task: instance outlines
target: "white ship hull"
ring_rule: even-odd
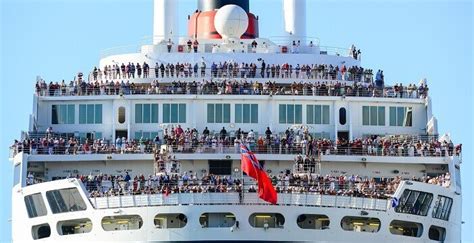
[[[238,193],[196,193],[161,195],[145,195],[87,199],[81,183],[74,179],[39,184],[14,191],[13,212],[13,242],[38,242],[34,238],[34,225],[47,224],[51,227],[50,237],[38,240],[45,242],[78,242],[91,241],[95,242],[114,241],[141,242],[255,242],[259,241],[268,242],[427,242],[436,242],[429,239],[429,228],[433,225],[445,228],[445,242],[460,242],[460,227],[454,219],[461,217],[454,209],[448,221],[433,219],[430,212],[427,216],[420,216],[396,213],[391,206],[390,200],[308,194],[279,194],[279,205],[269,205],[257,198],[256,194],[246,192],[240,202]],[[87,206],[86,211],[54,214],[48,212],[48,216],[28,219],[21,194],[28,194],[72,187],[78,188]],[[373,218],[381,220],[378,232],[370,232],[363,229],[350,231],[342,229],[342,219],[347,216]],[[110,226],[104,226],[104,217],[119,217],[125,215],[138,215],[143,220],[140,228],[133,230],[118,229],[111,231],[104,230]],[[239,223],[229,227],[204,227],[199,220],[203,213],[231,213]],[[419,223],[423,226],[418,238],[394,234],[389,231],[392,220],[400,220]],[[251,226],[250,218],[253,213],[281,213],[285,218],[281,225],[260,228]],[[67,235],[61,235],[60,222],[77,219],[89,219],[92,224],[90,232]],[[330,220],[329,226],[323,229],[302,229],[297,223],[298,217],[303,214],[308,215],[325,215]],[[165,228],[157,227],[154,221],[158,215],[185,214],[188,222],[181,228]],[[435,195],[439,193],[445,194],[448,189],[433,185],[414,183],[405,183],[400,187],[432,192]],[[453,208],[460,206],[457,199]]]

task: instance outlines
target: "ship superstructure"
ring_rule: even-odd
[[[439,135],[426,80],[411,85],[385,84],[383,72],[362,67],[360,50],[353,46],[348,49],[321,46],[318,39],[306,37],[306,2],[302,0],[282,0],[285,36],[270,38],[260,37],[259,16],[251,12],[248,0],[198,0],[198,10],[188,16],[187,36],[179,36],[177,17],[178,0],[154,0],[154,33],[149,44],[109,49],[103,52],[98,66],[89,73],[79,73],[73,81],[50,82],[37,78],[29,129],[12,147],[11,159],[14,166],[12,220],[14,241],[85,241],[190,242],[229,241],[320,242],[459,242],[461,233],[461,148],[453,144],[448,135]],[[239,144],[245,144],[255,153],[271,179],[278,193],[278,203],[272,206],[257,197],[255,182],[241,172]]]

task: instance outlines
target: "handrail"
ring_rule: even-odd
[[[117,47],[107,48],[101,51],[100,52],[100,57],[104,58],[115,55],[140,52],[141,47],[145,45],[151,45],[154,41],[155,38],[165,37],[163,36],[145,36],[135,44],[122,45]],[[186,52],[186,50],[179,51],[178,46],[187,46],[187,41],[190,40],[194,42],[195,38],[187,36],[171,36],[172,44],[171,52],[173,53]],[[349,48],[333,47],[322,47],[321,49],[325,55],[334,55],[350,57]],[[320,39],[316,37],[309,37],[308,36],[299,38],[301,47],[303,51],[299,53],[307,53],[303,50],[308,47],[316,47],[320,48]],[[267,39],[271,42],[268,44],[274,44],[277,46],[282,46],[291,47],[293,39],[285,36],[272,36]],[[207,40],[198,38],[198,53],[203,53],[208,52],[212,49],[206,47],[220,42],[224,42],[224,40]],[[247,46],[250,47],[253,40],[249,39],[243,39],[240,41],[245,41]],[[164,40],[157,44],[160,45],[167,45],[169,40]],[[265,40],[266,38],[258,38]]]
[[[299,154],[311,156],[316,156],[321,155],[326,156],[330,155],[343,156],[378,156],[401,157],[439,157],[458,156],[461,151],[453,151],[448,148],[443,146],[439,150],[422,148],[418,150],[414,144],[402,149],[391,147],[376,146],[364,147],[346,147],[331,145],[325,146],[325,148],[318,148],[308,149],[308,146],[303,146],[300,144],[295,144],[288,146],[282,144],[274,145],[266,145],[260,146],[252,142],[249,146],[251,150],[258,154],[281,155],[297,155]],[[102,144],[104,145],[95,144],[87,145],[83,144],[71,146],[67,144],[50,146],[44,146],[39,144],[37,148],[24,148],[20,145],[16,146],[14,154],[21,152],[34,155],[80,155],[103,154],[152,154],[154,150],[158,149],[159,144],[153,144],[151,141],[141,145],[136,142],[121,145],[111,144]],[[187,143],[180,145],[167,145],[168,151],[177,154],[239,154],[240,150],[238,145],[226,145],[215,143],[201,143],[197,144]]]
[[[400,88],[397,86],[376,87],[369,84],[355,83],[350,84],[346,81],[338,81],[337,83],[317,82],[297,82],[286,84],[278,84],[262,80],[263,82],[256,83],[244,81],[196,81],[196,79],[182,79],[178,81],[160,82],[150,78],[151,83],[109,82],[99,82],[83,83],[79,85],[72,83],[68,84],[42,85],[36,86],[36,95],[45,97],[68,96],[131,95],[248,95],[293,96],[336,96],[359,97],[403,98],[410,99],[426,98],[429,91],[425,88],[420,89],[413,86],[404,86]]]
[[[144,195],[92,198],[89,199],[94,208],[99,209],[122,208],[144,206],[166,206],[189,205],[270,205],[259,198],[256,193],[245,193],[243,197],[239,197],[239,193],[191,193],[189,194],[171,194],[167,196],[161,195]],[[278,196],[278,201],[277,205],[282,206],[298,206],[321,207],[332,207],[363,210],[388,211],[390,201],[385,199],[342,196],[337,196],[314,194],[280,194]]]
[[[200,80],[205,79],[222,79],[267,80],[274,80],[293,79],[296,81],[308,80],[347,81],[354,81],[368,83],[374,82],[374,75],[373,70],[360,68],[348,67],[345,71],[325,66],[315,65],[299,65],[284,68],[282,64],[266,64],[266,68],[246,66],[247,67],[235,66],[231,68],[220,66],[217,62],[215,67],[204,67],[200,65],[192,64],[181,67],[168,67],[162,68],[155,64],[147,69],[141,66],[139,68],[134,64],[134,69],[126,67],[124,69],[119,63],[115,67],[107,65],[107,69],[104,68],[91,71],[88,76],[87,81],[91,82],[96,81],[109,81],[136,80],[144,79],[145,80],[168,79],[196,79]]]

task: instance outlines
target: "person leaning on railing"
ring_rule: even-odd
[[[205,174],[199,179],[196,173],[187,174],[186,172],[181,174],[163,174],[145,177],[143,174],[134,176],[133,178],[129,175],[109,175],[105,174],[91,175],[76,175],[75,177],[81,181],[89,192],[91,197],[130,195],[162,194],[175,193],[215,193],[236,192],[255,193],[257,190],[255,182],[246,183],[244,186],[239,178],[232,178],[229,176],[219,176],[211,174]],[[395,192],[398,186],[403,180],[400,176],[392,178],[383,178],[377,181],[373,178],[363,177],[356,175],[339,175],[339,176],[307,174],[280,173],[279,175],[269,175],[277,192],[282,193],[311,193],[325,195],[333,195],[387,199]],[[417,181],[445,187],[450,187],[450,175],[447,173],[433,178],[428,177],[416,178],[412,178],[412,181]],[[33,175],[28,175],[30,181],[37,181],[32,179]]]
[[[434,138],[421,140],[417,137],[403,136],[373,136],[351,140],[339,139],[335,141],[323,138],[315,138],[307,131],[287,129],[284,134],[273,134],[268,127],[265,136],[256,136],[253,130],[246,132],[239,128],[236,132],[230,133],[224,129],[217,133],[211,133],[207,128],[201,134],[195,129],[183,129],[179,126],[164,130],[162,142],[159,136],[153,138],[129,139],[117,137],[115,141],[107,141],[103,139],[90,140],[86,139],[82,141],[75,137],[62,137],[52,133],[46,133],[41,136],[31,134],[32,139],[28,138],[21,141],[15,141],[13,146],[16,151],[37,154],[85,154],[126,153],[150,153],[157,150],[157,144],[165,144],[176,153],[210,153],[239,152],[238,147],[242,142],[258,153],[295,154],[299,153],[308,156],[331,155],[356,155],[379,156],[407,156],[411,157],[418,156],[459,156],[461,145],[455,148],[452,142],[445,141],[441,142]]]

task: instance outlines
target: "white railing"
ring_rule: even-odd
[[[120,196],[106,197],[90,198],[91,202],[96,209],[104,209],[132,207],[155,206],[197,205],[264,205],[268,203],[260,199],[256,193],[244,193],[241,199],[238,193],[180,193],[178,194],[170,194],[167,196],[163,194],[143,195]],[[304,194],[278,194],[278,205],[294,206],[325,207],[330,207],[379,211],[386,211],[389,206],[389,200],[383,199],[343,196],[338,196],[315,194],[308,193]]]

